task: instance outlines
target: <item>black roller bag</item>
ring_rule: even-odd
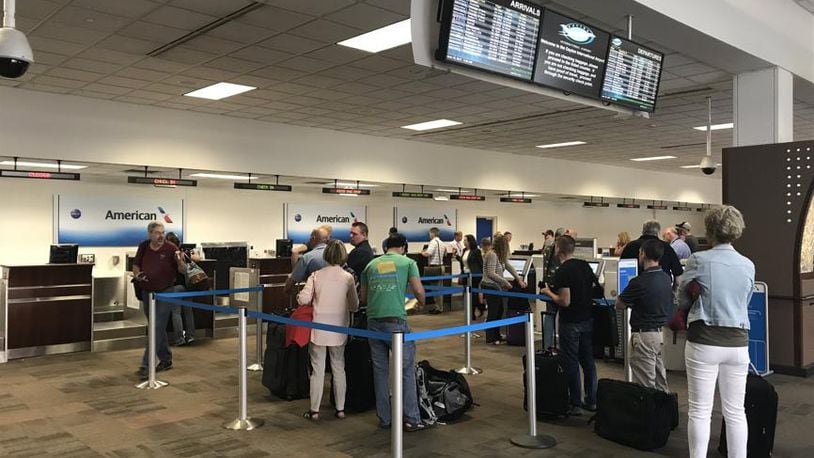
[[[748,433],[747,454],[748,458],[763,458],[772,456],[778,408],[778,396],[772,384],[759,375],[749,373],[746,384],[745,405],[745,411],[748,427]],[[725,421],[722,421],[720,440],[718,450],[722,455],[727,456],[727,447]]]
[[[539,419],[548,419],[567,416],[570,409],[570,402],[566,372],[561,356],[552,352],[545,351],[536,353],[534,358],[535,362],[536,402],[536,414]],[[526,355],[522,356],[524,371],[523,375],[524,395],[524,409],[528,410],[528,406],[526,379],[527,362]]]
[[[674,421],[677,405],[675,395],[651,388],[647,388],[637,384],[618,380],[600,379],[598,383],[597,400],[597,413],[591,420],[595,421],[594,430],[600,437],[641,450],[649,451],[663,447],[667,441]]]
[[[346,392],[345,411],[356,413],[360,413],[375,407],[375,400],[373,366],[368,338],[348,336],[345,351]],[[366,312],[362,310],[352,315],[352,327],[362,329],[367,327]],[[334,391],[331,389],[331,404],[335,405]]]
[[[295,344],[285,347],[285,325],[269,322],[268,326],[262,383],[273,395],[290,401],[309,397],[310,383],[309,379],[310,371],[310,358],[307,347],[300,347]]]

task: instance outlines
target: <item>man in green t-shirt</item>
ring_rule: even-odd
[[[370,262],[364,270],[361,277],[361,302],[367,303],[368,329],[389,334],[395,332],[409,333],[410,329],[406,320],[405,297],[409,286],[421,306],[424,304],[425,294],[420,278],[416,262],[402,255],[408,241],[402,234],[394,233],[385,241],[386,253]],[[391,423],[391,414],[389,380],[389,360],[390,342],[373,339],[369,339],[373,364],[377,414],[381,428],[389,428]],[[405,342],[403,346],[403,372],[404,426],[406,431],[418,431],[428,427],[421,422],[417,398],[415,375],[415,342]]]

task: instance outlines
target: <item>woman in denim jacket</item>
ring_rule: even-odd
[[[733,206],[723,206],[709,210],[705,217],[706,234],[713,247],[709,250],[694,253],[689,259],[683,277],[679,298],[681,309],[688,309],[688,338],[685,354],[689,404],[688,438],[691,457],[706,457],[709,439],[716,380],[718,381],[730,457],[746,458],[748,431],[744,407],[745,388],[749,364],[748,343],[749,320],[747,308],[754,285],[755,268],[753,262],[737,252],[731,244],[741,236],[745,226],[741,213]]]

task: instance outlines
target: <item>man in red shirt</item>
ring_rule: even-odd
[[[153,319],[149,315],[149,309],[146,303],[149,294],[155,292],[176,292],[183,291],[184,287],[176,284],[177,273],[186,273],[187,267],[182,254],[174,244],[165,240],[164,224],[157,222],[151,222],[148,226],[149,239],[141,243],[134,259],[132,268],[134,277],[143,292],[142,299],[145,313],[148,319]],[[171,313],[173,305],[158,301],[156,305],[156,352],[160,362],[156,367],[157,371],[169,370],[172,366],[172,354],[169,348],[166,330]],[[148,373],[149,345],[144,352],[141,365],[137,373],[142,379],[146,379]]]

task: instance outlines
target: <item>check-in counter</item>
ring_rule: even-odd
[[[0,355],[0,361],[51,354],[87,351],[91,349],[93,321],[93,264],[45,264],[39,265],[3,266],[0,282]]]
[[[284,286],[287,278],[292,271],[291,258],[249,258],[249,268],[258,269],[260,282],[264,286],[263,297],[263,313],[279,313],[292,306],[292,297],[285,293]]]

